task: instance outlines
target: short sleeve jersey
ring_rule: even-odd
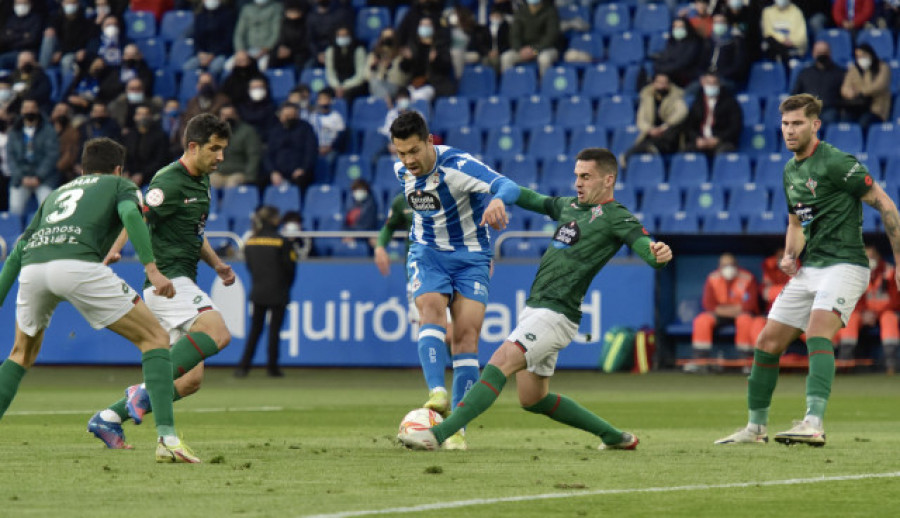
[[[196,282],[197,264],[199,260],[210,203],[210,189],[208,175],[191,176],[186,168],[180,161],[176,161],[159,170],[151,180],[145,199],[145,214],[149,227],[153,251],[159,270],[169,278],[185,276]]]
[[[647,232],[637,218],[615,200],[596,205],[578,204],[576,197],[549,197],[544,200],[544,211],[558,223],[550,245],[542,258],[526,304],[531,307],[547,308],[561,313],[577,324],[581,319],[581,303],[592,281],[602,268],[624,244],[632,246],[635,241],[647,236]]]
[[[100,263],[124,227],[118,213],[118,204],[123,201],[134,203],[140,209],[140,196],[137,186],[127,179],[112,175],[93,174],[77,178],[53,191],[45,200],[22,236],[25,242],[22,254],[22,266],[56,260],[71,259]]]
[[[811,156],[800,161],[793,158],[788,161],[784,169],[783,183],[789,212],[796,215],[800,221],[806,242],[803,264],[808,266],[823,267],[841,263],[847,263],[868,267],[868,260],[865,254],[862,232],[862,205],[860,198],[872,188],[873,180],[866,167],[851,154],[845,153],[825,142],[819,141]]]

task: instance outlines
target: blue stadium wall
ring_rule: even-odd
[[[329,262],[301,262],[281,338],[281,364],[286,366],[387,367],[413,367],[418,365],[414,330],[406,320],[405,272],[402,265],[394,265],[390,277],[382,277],[371,262]],[[655,273],[641,261],[617,261],[607,266],[595,280],[583,302],[583,316],[579,337],[560,355],[559,368],[596,368],[599,359],[603,332],[614,325],[653,326]],[[54,314],[38,360],[38,364],[138,364],[140,356],[135,347],[108,330],[94,331],[68,303],[62,303]],[[492,280],[490,298],[480,342],[480,359],[483,365],[513,328],[518,312],[523,306],[538,264],[497,264]],[[235,365],[242,354],[249,329],[250,308],[247,299],[251,279],[243,263],[232,263],[239,281],[232,287],[223,287],[208,267],[200,265],[199,283],[213,298],[222,311],[233,335],[231,345],[209,361],[209,365]],[[9,348],[13,337],[15,287],[0,310],[0,322]],[[115,271],[133,287],[141,287],[143,280],[142,268],[136,263],[114,264]],[[257,349],[256,363],[265,362],[265,333]]]

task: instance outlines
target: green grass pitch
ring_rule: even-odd
[[[715,517],[895,517],[900,515],[900,379],[874,375],[838,375],[825,423],[829,442],[824,448],[780,445],[717,447],[711,443],[745,423],[745,377],[738,375],[702,376],[662,373],[641,376],[562,371],[552,380],[551,389],[571,396],[621,428],[635,432],[642,440],[637,452],[597,451],[598,439],[519,409],[512,380],[495,406],[470,425],[468,452],[411,452],[396,444],[394,436],[400,417],[426,400],[424,385],[418,370],[288,370],[285,379],[267,379],[256,369],[248,379],[236,380],[227,369],[209,369],[201,392],[176,404],[177,429],[205,462],[200,465],[157,465],[154,461],[154,431],[151,419],[142,426],[125,425],[132,451],[110,451],[84,431],[89,415],[120,395],[125,386],[139,380],[139,368],[36,367],[25,377],[16,400],[0,424],[0,517],[207,517],[400,516],[519,517],[578,516]],[[784,373],[772,406],[770,433],[786,428],[804,413],[804,375]]]

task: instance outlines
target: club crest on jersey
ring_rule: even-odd
[[[407,202],[410,207],[417,212],[427,216],[433,215],[440,211],[442,207],[439,199],[435,194],[416,189],[407,196]]]
[[[165,198],[164,193],[161,188],[155,188],[148,191],[145,197],[145,200],[148,206],[156,207],[160,206],[163,202]]]
[[[558,249],[564,249],[575,245],[580,239],[580,229],[574,220],[557,228],[552,240],[553,246]]]
[[[602,205],[598,205],[591,209],[591,213],[592,215],[589,221],[589,223],[593,222],[596,218],[602,216],[603,214]]]
[[[809,178],[805,185],[810,191],[813,195],[815,198],[816,196],[815,190],[818,184],[817,181],[812,178]]]

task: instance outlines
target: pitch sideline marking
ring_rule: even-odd
[[[518,502],[588,496],[628,494],[637,493],[661,493],[681,491],[695,491],[719,489],[742,488],[761,486],[780,486],[842,481],[884,478],[900,478],[900,471],[895,472],[861,474],[824,477],[791,479],[720,484],[652,487],[646,488],[606,489],[581,492],[559,493],[550,493],[534,495],[478,499],[462,500],[376,510],[351,511],[327,514],[308,515],[304,518],[345,518],[361,516],[397,513],[398,514],[449,509],[480,505],[489,505],[499,503]]]
[[[209,413],[232,412],[274,412],[286,410],[286,407],[274,406],[264,406],[260,407],[233,407],[211,408],[183,409],[179,409],[179,413]],[[90,415],[96,412],[96,408],[91,410],[41,410],[27,411],[29,410],[7,412],[5,415],[31,416],[42,415],[79,415],[81,414]]]

